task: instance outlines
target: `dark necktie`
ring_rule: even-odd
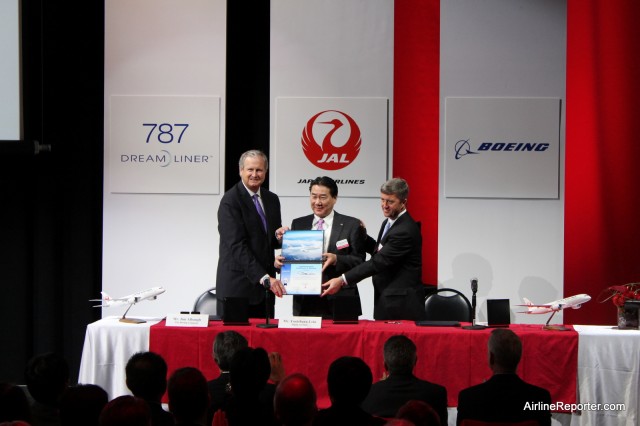
[[[259,200],[259,196],[255,193],[252,197],[257,211],[262,221],[265,232],[267,232],[267,222],[266,218],[265,213],[261,205]]]

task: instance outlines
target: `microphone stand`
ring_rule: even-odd
[[[473,278],[471,283],[472,289],[472,325],[466,326],[461,327],[466,330],[482,330],[488,328],[485,326],[476,324],[476,303],[477,283],[477,279]]]
[[[265,319],[266,319],[264,324],[257,324],[255,327],[268,329],[273,328],[277,328],[278,326],[277,324],[273,324],[269,322],[270,313],[269,311],[269,307],[270,285],[270,281],[267,277],[263,282],[263,286],[265,289],[266,294],[265,295]]]

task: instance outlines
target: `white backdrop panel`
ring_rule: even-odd
[[[271,153],[277,152],[276,139],[276,99],[283,97],[347,97],[384,98],[389,100],[388,130],[389,140],[388,178],[391,174],[393,137],[393,108],[394,0],[271,0],[271,73]],[[366,199],[340,195],[335,209],[341,213],[361,218],[368,227],[370,235],[376,236],[383,217],[379,206],[378,194],[365,194]],[[289,225],[294,218],[312,213],[307,198],[308,186],[300,185],[298,197],[281,196],[283,223]],[[373,292],[370,278],[359,283],[364,318],[373,318]],[[271,170],[279,170],[293,159],[285,153],[272,158]],[[277,313],[290,312],[290,297],[278,301]],[[344,185],[340,185],[340,191],[347,190]],[[379,152],[379,159],[387,154]],[[328,172],[318,173],[334,177]]]
[[[524,296],[536,303],[543,303],[563,297],[563,283],[564,121],[566,34],[566,1],[548,0],[488,0],[481,2],[473,0],[441,1],[441,49],[440,138],[441,142],[439,211],[438,274],[439,285],[456,288],[470,296],[470,278],[477,277],[479,281],[478,302],[480,320],[486,321],[486,298],[510,298],[513,321],[524,323],[544,323],[549,316],[515,314]],[[560,198],[545,200],[444,198],[444,100],[448,97],[545,97],[561,99],[560,144]],[[562,322],[562,316],[555,315],[553,322]]]
[[[164,194],[114,194],[109,192],[111,166],[108,146],[105,146],[105,179],[103,229],[103,288],[113,296],[117,297],[154,286],[165,286],[166,292],[155,301],[138,303],[130,312],[130,316],[159,316],[190,309],[197,295],[215,284],[215,273],[218,256],[218,238],[216,212],[221,195]],[[226,0],[106,0],[105,5],[105,141],[111,141],[109,100],[112,96],[211,97],[221,99],[219,137],[224,140],[224,109],[226,54]],[[103,315],[120,315],[126,307],[104,308]],[[222,162],[219,172],[223,176],[225,166]],[[223,145],[218,156],[224,158]]]

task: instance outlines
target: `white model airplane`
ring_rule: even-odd
[[[515,306],[524,306],[528,308],[527,311],[521,311],[517,313],[536,314],[552,313],[545,325],[548,326],[550,321],[556,312],[567,308],[578,309],[585,303],[592,299],[588,294],[578,294],[566,298],[560,299],[544,304],[533,304],[528,298],[523,298],[525,304]]]
[[[128,304],[129,306],[119,321],[126,322],[140,323],[145,321],[142,320],[132,319],[125,319],[126,315],[131,307],[132,306],[137,303],[146,300],[153,300],[157,299],[157,296],[165,292],[164,287],[154,287],[119,298],[113,298],[105,292],[101,292],[102,298],[100,299],[89,299],[92,301],[103,302],[99,305],[94,305],[94,307],[110,307],[126,305]]]

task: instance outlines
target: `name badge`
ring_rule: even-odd
[[[344,240],[337,241],[336,244],[337,249],[341,250],[349,247],[349,243],[348,243],[347,239],[342,239]]]

